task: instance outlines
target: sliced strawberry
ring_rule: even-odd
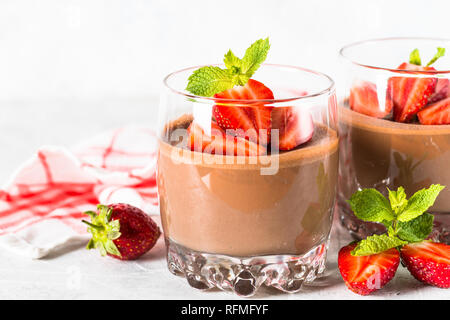
[[[290,150],[302,144],[307,142],[311,139],[314,132],[314,124],[311,115],[308,110],[301,110],[300,108],[288,107],[278,107],[273,109],[272,114],[272,130],[277,129],[279,130],[279,143],[274,145],[281,150]]]
[[[434,93],[437,82],[437,78],[391,77],[388,81],[388,95],[392,98],[394,105],[394,119],[398,122],[407,122],[411,120],[417,112],[421,110],[427,103],[431,95]],[[398,68],[399,70],[418,71],[435,71],[434,67],[425,67],[403,62]]]
[[[448,79],[438,79],[437,82],[436,86],[435,91],[429,99],[428,104],[430,104],[446,98],[450,97],[450,80]]]
[[[415,243],[406,245],[402,248],[401,253],[402,260],[412,275],[418,280],[428,284],[442,288],[450,288],[450,246],[442,243],[438,243],[425,241],[420,243]]]
[[[229,129],[238,131],[237,135],[244,137],[247,132],[250,140],[266,145],[269,139],[271,124],[271,111],[273,107],[247,101],[242,103],[240,100],[252,100],[275,99],[272,91],[260,82],[250,79],[245,86],[236,86],[233,88],[219,93],[214,96],[218,101],[228,105],[216,105],[213,108],[213,115],[220,127],[225,130]],[[267,134],[262,134],[258,139],[259,129],[266,130]],[[238,106],[229,105],[234,103],[241,105]],[[227,99],[225,102],[219,99]]]
[[[400,261],[400,253],[394,248],[381,253],[367,256],[352,256],[351,252],[357,245],[355,242],[340,249],[338,257],[338,266],[341,274],[348,288],[355,293],[362,295],[367,295],[376,290],[380,289],[390,281],[394,277]]]
[[[418,114],[418,118],[421,124],[426,125],[441,125],[450,124],[450,96],[448,98],[441,100],[432,104],[421,110]]]
[[[206,134],[201,126],[194,122],[193,121],[187,130],[188,136],[188,146],[192,151],[196,151],[201,152],[208,146],[209,146],[212,140],[210,136]],[[213,136],[220,135],[224,135],[223,131],[215,122],[211,122],[211,133]]]
[[[266,151],[265,147],[261,146],[258,144],[243,138],[228,135],[222,136],[224,137],[216,136],[214,137],[210,145],[209,144],[203,151],[213,154],[230,155],[241,156],[252,156],[265,155]]]
[[[191,150],[201,152],[209,153],[213,154],[232,155],[251,156],[262,155],[266,153],[266,149],[258,144],[242,138],[228,135],[214,122],[211,123],[211,135],[205,134],[204,130],[196,123],[192,122],[188,129],[188,146]]]
[[[350,90],[349,101],[350,108],[355,111],[359,113],[364,114],[371,117],[379,118],[383,118],[390,114],[392,109],[392,99],[386,99],[385,107],[381,107],[379,103],[376,85],[370,82],[366,81],[360,81],[354,85]]]

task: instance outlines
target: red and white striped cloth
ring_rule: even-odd
[[[0,247],[10,250],[16,253],[34,258],[41,258],[52,252],[87,240],[89,236],[81,219],[87,217],[82,213],[87,210],[93,210],[98,203],[106,204],[120,202],[129,203],[142,209],[149,214],[158,214],[156,175],[157,138],[151,129],[143,127],[129,126],[100,135],[69,150],[65,148],[45,146],[39,149],[35,155],[15,172],[8,183],[0,191]]]

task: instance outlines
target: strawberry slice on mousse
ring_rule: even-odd
[[[247,136],[252,142],[258,142],[262,145],[267,145],[270,139],[271,117],[271,112],[273,107],[248,101],[240,102],[240,100],[270,100],[274,99],[274,95],[270,89],[260,82],[250,79],[245,86],[236,86],[231,89],[218,93],[213,96],[222,104],[218,104],[213,107],[213,115],[216,120],[218,125],[224,130],[235,130],[238,136],[243,137]],[[239,106],[233,106],[232,103],[239,104]],[[260,133],[259,129],[266,130]]]
[[[375,84],[367,81],[360,81],[354,85],[350,90],[349,101],[349,105],[352,110],[357,112],[371,117],[380,118],[384,118],[390,114],[392,110],[393,105],[391,99],[387,98],[384,107],[380,106],[378,98],[377,89]]]
[[[263,155],[266,153],[266,149],[258,144],[240,137],[231,136],[226,134],[215,122],[211,122],[211,136],[206,134],[201,126],[194,122],[193,121],[187,130],[188,134],[188,147],[193,151],[203,152],[213,154],[244,156],[254,156]]]
[[[424,125],[441,125],[450,124],[450,96],[448,98],[441,100],[430,105],[421,110],[417,115],[420,123]]]
[[[388,93],[392,100],[394,105],[394,119],[398,122],[409,122],[428,102],[435,91],[437,83],[437,78],[433,78],[395,77],[391,77],[388,81]],[[401,70],[416,71],[436,71],[434,67],[421,66],[404,62],[397,69]]]
[[[314,131],[314,125],[312,117],[308,110],[301,110],[300,108],[292,107],[278,107],[273,109],[272,114],[272,130],[277,129],[279,130],[279,142],[277,146],[279,150],[287,151],[307,142],[312,138]]]

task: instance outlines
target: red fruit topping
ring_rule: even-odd
[[[194,122],[188,127],[188,145],[192,151],[196,151],[214,154],[248,156],[262,155],[266,153],[266,149],[258,144],[240,137],[230,136],[232,135],[226,135],[224,131],[214,122],[211,123],[211,136],[207,135],[199,125]]]
[[[388,95],[392,98],[394,105],[394,119],[398,122],[409,122],[414,116],[419,111],[427,104],[429,99],[435,90],[437,82],[437,78],[425,78],[403,77],[391,77],[388,81]],[[425,67],[403,62],[398,68],[399,70],[420,71],[435,71],[434,67]]]
[[[401,250],[401,257],[403,262],[414,277],[421,282],[442,288],[450,288],[450,246],[442,243],[438,243],[425,241],[424,242],[409,244],[404,246]]]
[[[312,138],[314,131],[314,124],[311,115],[308,110],[301,110],[300,108],[288,107],[278,107],[273,109],[272,114],[272,130],[277,129],[279,130],[279,142],[278,146],[279,150],[290,150],[302,144],[307,142]]]
[[[190,125],[187,130],[188,136],[188,147],[193,151],[201,152],[212,142],[211,136],[205,134],[204,130],[197,123],[193,122]],[[211,135],[215,136],[218,135],[224,135],[223,131],[215,122],[211,122]]]
[[[118,203],[120,204],[102,205],[98,205],[98,213],[90,211],[86,212],[91,218],[91,222],[83,221],[89,226],[88,231],[92,233],[94,237],[89,241],[87,249],[97,248],[101,251],[102,255],[108,255],[117,259],[124,260],[133,260],[138,258],[151,249],[156,243],[161,233],[159,228],[155,222],[146,214],[140,209],[128,204]]]
[[[341,274],[348,288],[355,293],[362,295],[367,295],[374,291],[380,289],[390,281],[394,276],[398,267],[400,259],[400,253],[394,248],[381,253],[367,256],[352,256],[351,252],[357,245],[355,242],[340,249],[338,257],[338,266]]]
[[[220,127],[225,130],[229,129],[234,130],[242,130],[241,134],[237,133],[240,136],[245,136],[245,132],[249,131],[249,138],[255,142],[259,141],[262,144],[266,145],[269,139],[271,124],[271,113],[272,107],[250,102],[239,102],[239,100],[264,100],[275,99],[272,91],[260,82],[250,79],[245,86],[236,86],[230,89],[214,95],[220,102],[228,104],[237,103],[241,106],[219,105],[213,106],[213,115]],[[265,134],[260,134],[259,129],[267,130]],[[220,99],[227,99],[227,101],[220,101]]]
[[[443,100],[439,100],[439,101],[424,108],[418,114],[418,118],[421,124],[426,125],[437,125],[450,124],[450,97]]]
[[[437,82],[434,94],[430,97],[428,103],[433,103],[446,98],[450,97],[450,80],[448,79],[438,79]]]
[[[214,154],[230,155],[241,156],[252,156],[265,155],[266,151],[265,147],[261,146],[258,144],[243,138],[227,135],[223,137],[216,136],[208,147],[205,148],[204,152],[208,152]]]
[[[365,81],[361,81],[353,86],[350,90],[349,101],[350,108],[355,111],[359,113],[364,114],[371,117],[379,118],[383,118],[390,114],[392,109],[392,99],[386,99],[385,106],[382,108],[379,103],[376,85],[370,82]]]

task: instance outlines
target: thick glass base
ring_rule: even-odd
[[[349,205],[344,201],[339,200],[338,208],[340,220],[343,225],[355,239],[360,240],[374,234],[380,234],[386,231],[386,229],[382,224],[362,221],[355,216],[351,210]],[[450,244],[450,213],[433,213],[434,217],[434,227],[430,237],[432,240],[440,242]]]
[[[326,255],[328,246],[328,240],[317,246],[303,255],[274,255],[247,257],[234,257],[223,255],[198,252],[180,245],[167,238],[166,239],[168,269],[174,274],[184,276],[192,287],[203,290],[215,288],[236,293],[238,295],[247,297],[254,295],[261,285],[271,286],[284,292],[293,293],[298,292],[304,283],[310,283],[325,270]]]

